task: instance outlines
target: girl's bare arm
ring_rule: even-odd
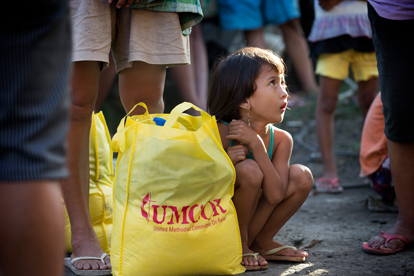
[[[264,178],[262,187],[264,196],[271,205],[276,205],[280,203],[284,196],[284,192],[286,189],[286,185],[270,160],[267,153],[265,145],[259,135],[250,127],[245,122],[237,120],[230,123],[228,135],[225,137],[228,139],[234,139],[246,146],[252,151],[254,159],[258,164],[262,171]]]

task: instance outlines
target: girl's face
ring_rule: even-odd
[[[279,73],[274,66],[268,65],[264,65],[259,76],[257,77],[255,81],[257,88],[251,97],[247,98],[250,105],[250,118],[253,123],[256,120],[262,121],[266,123],[280,123],[283,119],[287,104],[287,95],[284,75]]]

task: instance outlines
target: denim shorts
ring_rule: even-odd
[[[414,20],[391,20],[380,17],[372,6],[368,2],[368,15],[371,23],[372,31],[372,37],[376,53],[379,75],[379,82],[381,93],[381,97],[383,104],[383,111],[385,119],[385,134],[388,140],[398,143],[406,143],[414,141],[414,114],[413,110],[414,104],[414,42],[412,35],[414,28]]]

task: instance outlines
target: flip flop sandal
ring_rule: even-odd
[[[259,266],[261,265],[255,266],[247,266],[243,265],[244,268],[248,271],[253,271],[264,270],[268,268],[268,265]],[[243,254],[242,257],[249,256],[253,256],[257,261],[257,255],[258,257],[259,253],[245,253],[247,254]]]
[[[368,243],[366,242],[363,243],[363,247],[362,249],[363,251],[371,254],[384,255],[388,255],[396,253],[401,251],[405,249],[410,245],[411,245],[411,241],[407,238],[405,236],[399,235],[390,235],[385,232],[381,231],[378,235],[386,239],[384,245],[388,243],[390,240],[397,239],[401,240],[405,244],[403,247],[397,248],[393,250],[387,251],[375,248],[370,247]]]
[[[306,259],[306,257],[285,256],[279,255],[273,255],[273,254],[285,249],[290,248],[296,251],[297,249],[296,247],[290,246],[281,246],[268,251],[262,254],[260,254],[265,260],[280,261],[285,261],[300,262],[304,262]]]
[[[344,187],[340,186],[340,182],[338,178],[331,179],[324,177],[320,178],[318,178],[315,185],[316,192],[321,193],[330,193],[332,194],[341,193],[343,192],[343,188]],[[330,188],[328,185],[322,185],[322,183],[328,183],[330,184]],[[323,186],[328,186],[328,188],[322,187]]]
[[[79,275],[84,275],[88,276],[89,275],[96,275],[100,276],[103,275],[112,275],[111,270],[112,269],[100,270],[92,270],[94,269],[86,270],[80,270],[76,269],[73,265],[75,261],[82,260],[100,260],[101,262],[105,264],[104,259],[104,258],[109,255],[107,253],[103,253],[100,257],[79,257],[71,259],[72,258],[64,258],[64,262],[65,266],[69,268],[74,274]]]

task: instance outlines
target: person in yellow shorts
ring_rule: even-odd
[[[317,58],[316,73],[319,77],[320,92],[317,103],[316,112],[316,126],[319,146],[323,164],[323,174],[315,183],[316,192],[327,193],[340,193],[344,190],[340,183],[333,153],[334,135],[334,115],[337,103],[339,91],[343,80],[349,76],[349,66],[352,68],[354,79],[358,84],[357,96],[363,119],[365,117],[372,102],[378,92],[378,73],[376,57],[371,37],[372,33],[367,13],[367,4],[362,1],[344,1],[322,0],[315,0],[315,19],[308,39],[311,43],[310,47],[311,57]]]

